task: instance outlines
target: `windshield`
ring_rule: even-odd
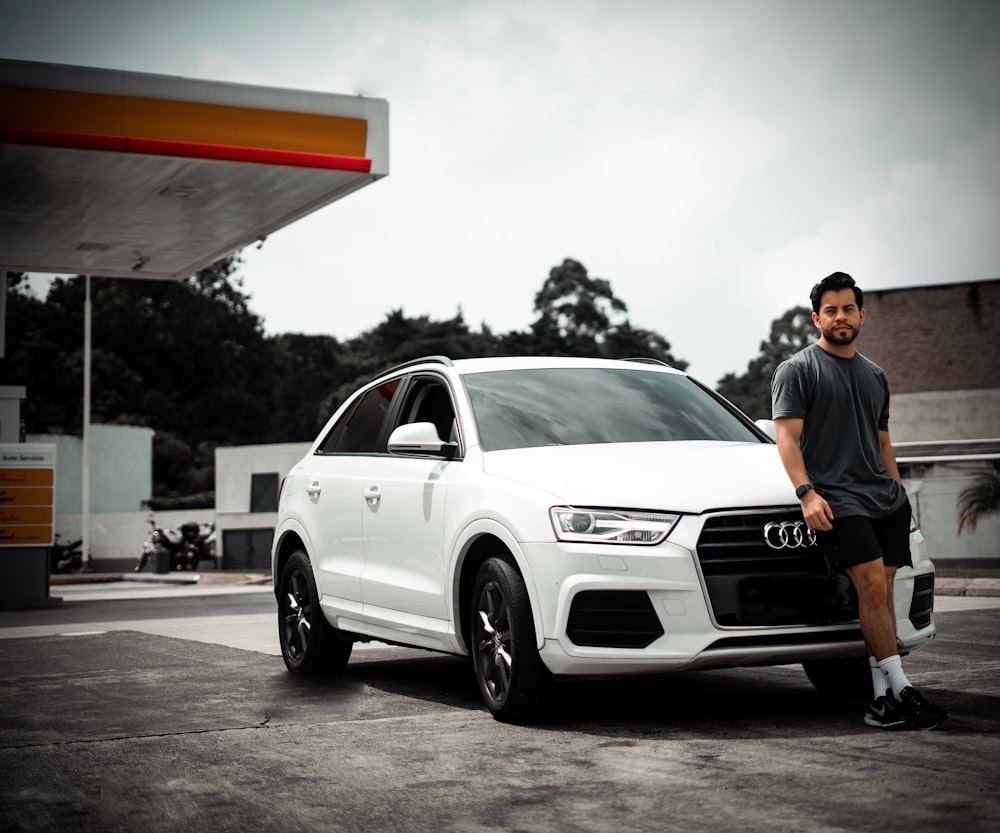
[[[470,374],[463,377],[474,411],[482,448],[487,451],[553,445],[694,440],[713,440],[761,443],[761,439],[721,402],[686,376],[638,369],[596,368],[549,369],[498,371]]]

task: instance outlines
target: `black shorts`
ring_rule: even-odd
[[[832,520],[833,529],[829,531],[817,531],[817,540],[828,562],[839,569],[844,569],[881,558],[886,566],[904,567],[912,566],[909,539],[911,508],[908,498],[902,506],[891,514],[881,518],[871,518],[860,516],[849,516]]]

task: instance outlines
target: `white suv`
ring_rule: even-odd
[[[828,569],[801,512],[770,436],[730,403],[686,374],[655,362],[556,358],[492,358],[459,360],[433,356],[391,369],[363,387],[337,410],[309,451],[283,481],[272,556],[280,641],[286,667],[297,674],[344,668],[355,641],[376,640],[471,656],[484,701],[497,719],[522,722],[537,713],[555,676],[636,674],[715,667],[801,663],[818,689],[858,690],[871,680],[853,590],[844,574]],[[911,536],[914,567],[900,570],[895,583],[898,641],[904,653],[934,636],[932,567],[916,528]]]

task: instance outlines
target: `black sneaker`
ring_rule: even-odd
[[[914,724],[908,715],[903,712],[901,707],[892,696],[880,696],[868,705],[864,719],[865,724],[869,726],[886,729],[907,729],[914,728]]]
[[[901,712],[913,722],[919,729],[932,729],[940,725],[948,716],[948,712],[941,708],[932,704],[912,686],[906,686],[896,698]]]

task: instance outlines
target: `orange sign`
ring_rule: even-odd
[[[53,542],[53,535],[52,526],[28,526],[13,525],[9,526],[0,526],[0,546],[51,546]]]
[[[51,525],[53,521],[53,510],[51,506],[30,506],[26,507],[10,506],[0,506],[0,526],[6,526],[11,524],[20,525]]]
[[[52,546],[54,539],[55,461],[55,444],[0,444],[0,547],[25,546]]]
[[[7,486],[23,487],[30,486],[52,486],[54,482],[54,469],[23,469],[5,468],[0,470],[0,488]]]

